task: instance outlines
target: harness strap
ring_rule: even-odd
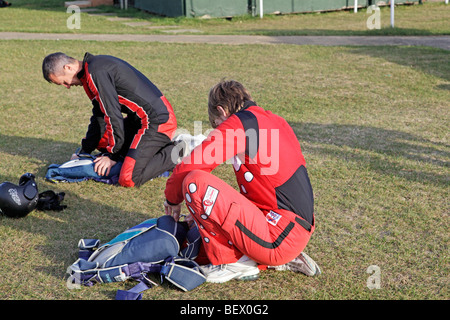
[[[128,265],[124,270],[126,275],[140,282],[130,290],[119,290],[116,294],[116,300],[142,300],[142,292],[151,288],[157,284],[153,282],[146,277],[147,273],[159,273],[161,276],[161,284],[165,278],[166,279],[173,284],[184,291],[188,291],[193,289],[207,280],[195,267],[193,269],[184,265],[188,261],[183,259],[177,260],[172,257],[166,259],[164,264],[143,263],[139,262]],[[188,266],[191,263],[187,263]]]
[[[173,284],[184,291],[192,290],[207,280],[199,270],[198,266],[195,262],[180,258],[168,257],[163,264],[147,263],[138,262],[130,264],[107,268],[99,268],[98,263],[90,262],[80,259],[71,266],[73,279],[86,286],[92,286],[96,283],[120,282],[131,278],[139,283],[130,290],[119,290],[116,294],[116,300],[140,300],[142,297],[142,292],[151,288],[157,284],[148,278],[146,274],[153,273],[159,273],[161,276],[161,284],[165,278]]]
[[[141,300],[142,298],[142,292],[143,292],[151,288],[152,287],[142,281],[141,280],[138,284],[131,289],[126,291],[124,290],[119,290],[117,291],[115,299],[118,300]]]

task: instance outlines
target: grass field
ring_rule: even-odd
[[[395,28],[390,28],[390,14],[389,7],[381,7],[380,17],[381,23],[381,30],[368,30],[366,22],[370,15],[365,8],[360,9],[356,14],[352,11],[282,15],[265,15],[263,20],[258,17],[244,16],[234,17],[231,21],[220,18],[209,19],[175,18],[164,18],[146,13],[132,8],[125,10],[108,6],[101,7],[101,10],[94,15],[90,13],[81,13],[81,29],[69,30],[66,26],[66,21],[70,15],[64,6],[64,0],[50,0],[45,2],[34,0],[15,0],[13,6],[0,10],[0,16],[1,20],[0,31],[41,32],[65,33],[70,32],[78,33],[153,34],[166,34],[167,31],[186,30],[180,33],[189,33],[194,29],[196,34],[225,34],[276,35],[437,35],[450,34],[450,7],[442,1],[437,3],[426,2],[422,5],[397,6],[395,13]],[[129,26],[124,23],[150,23],[145,25]],[[158,28],[158,26],[167,27],[177,27],[174,29]],[[98,13],[108,13],[113,15],[102,16]],[[130,19],[125,21],[116,19],[117,17]]]
[[[84,136],[92,107],[82,88],[74,87],[70,90],[47,83],[41,76],[41,60],[48,53],[61,51],[81,59],[86,51],[96,54],[110,54],[127,60],[150,78],[164,93],[174,107],[180,127],[194,134],[194,121],[203,121],[203,132],[209,128],[206,107],[209,88],[224,77],[241,81],[248,88],[259,105],[285,117],[294,129],[301,144],[314,190],[317,228],[305,251],[318,262],[324,274],[314,278],[288,272],[263,271],[259,279],[253,282],[230,281],[224,284],[204,284],[187,294],[166,283],[145,293],[143,299],[296,300],[389,299],[396,300],[449,299],[449,159],[450,55],[448,51],[422,47],[332,47],[277,45],[193,45],[156,43],[64,41],[1,41],[0,86],[2,90],[0,108],[0,181],[16,182],[24,172],[36,174],[40,191],[51,190],[67,193],[64,202],[68,207],[64,212],[35,211],[23,219],[0,218],[0,300],[72,300],[113,299],[117,289],[131,288],[135,283],[119,283],[69,290],[66,285],[66,268],[77,259],[77,243],[80,238],[97,238],[105,242],[124,230],[148,218],[163,214],[165,178],[156,179],[137,189],[128,189],[91,182],[72,184],[51,184],[43,179],[49,164],[65,162]],[[367,288],[368,266],[380,267],[380,290]],[[228,165],[221,165],[213,172],[235,187],[233,170]]]

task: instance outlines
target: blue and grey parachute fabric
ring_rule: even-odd
[[[109,184],[117,184],[122,165],[122,161],[117,163],[111,168],[109,175],[105,176],[101,176],[96,173],[94,169],[94,162],[95,157],[90,155],[82,155],[80,158],[68,161],[60,165],[58,164],[51,164],[48,168],[45,176],[46,180],[53,182],[79,182],[87,180],[93,180]]]

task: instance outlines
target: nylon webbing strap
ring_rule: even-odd
[[[302,226],[303,228],[309,232],[311,231],[311,225],[305,220],[301,219],[297,217],[296,216],[295,220],[298,224]]]
[[[117,291],[115,299],[118,300],[141,300],[142,298],[142,292],[152,287],[148,285],[142,281],[135,286],[131,289],[126,291],[124,290],[119,290]]]

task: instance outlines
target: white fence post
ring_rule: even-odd
[[[128,8],[128,0],[120,0],[120,8],[123,9],[127,10]]]
[[[390,18],[391,22],[391,27],[394,28],[394,12],[395,0],[390,0],[390,8],[391,20]]]
[[[260,13],[260,17],[262,20],[263,16],[263,0],[261,0],[259,1]]]

